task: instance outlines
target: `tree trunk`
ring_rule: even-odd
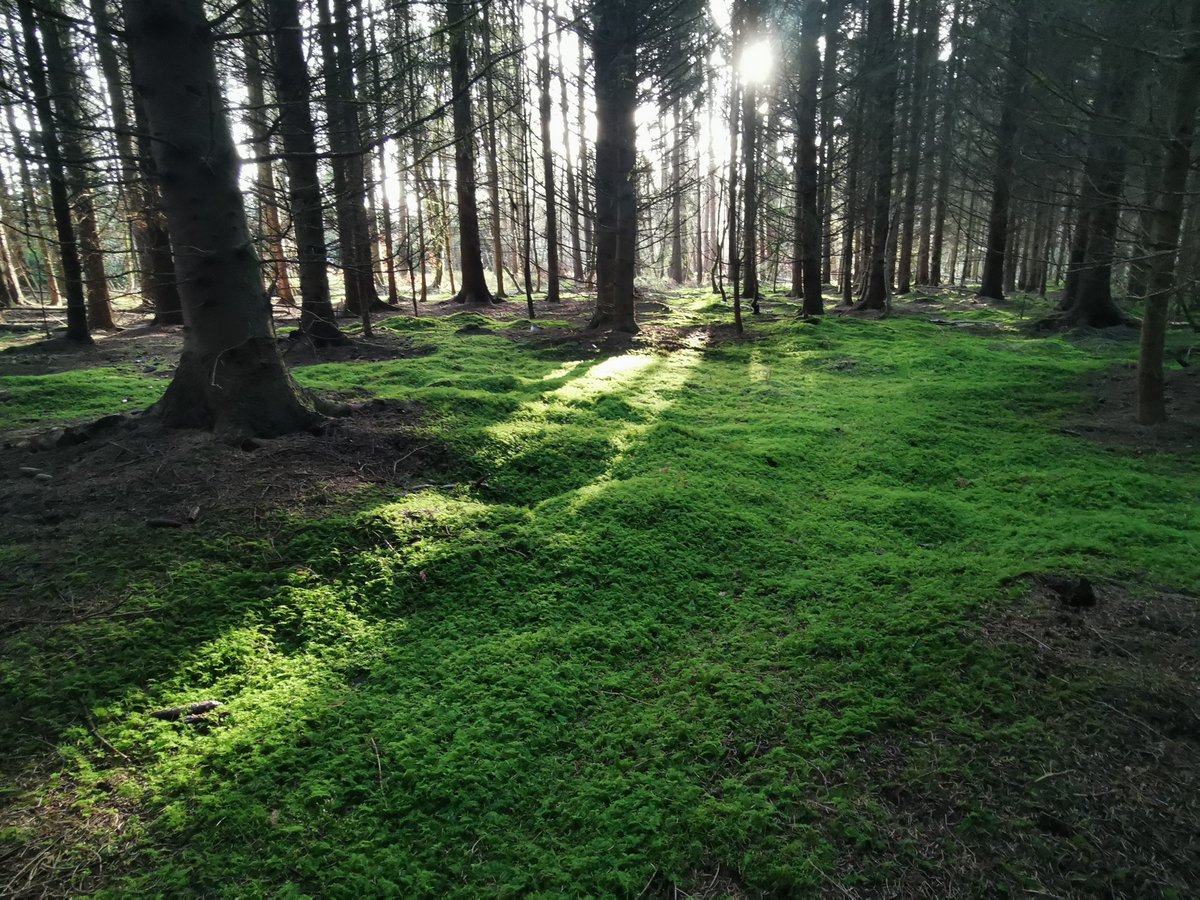
[[[820,113],[820,146],[821,174],[819,206],[821,220],[823,224],[822,251],[822,284],[832,284],[832,271],[834,232],[833,227],[834,191],[836,160],[834,145],[834,123],[837,112],[838,86],[838,72],[837,65],[841,36],[841,22],[844,0],[829,0],[825,3],[824,46],[824,56],[822,63]]]
[[[1113,299],[1111,287],[1113,263],[1126,169],[1126,149],[1124,136],[1118,133],[1120,124],[1128,122],[1141,70],[1141,61],[1136,52],[1115,40],[1104,44],[1101,54],[1100,71],[1081,204],[1087,223],[1081,263],[1077,271],[1078,279],[1070,308],[1063,315],[1061,324],[1070,326],[1107,327],[1126,323],[1127,319]],[[1114,10],[1114,19],[1120,14]]]
[[[822,23],[821,0],[805,0],[802,12],[799,59],[799,92],[797,134],[798,149],[797,170],[797,191],[799,263],[803,301],[803,314],[811,316],[823,314],[821,258],[821,226],[818,199],[817,94],[821,63],[818,41]]]
[[[911,293],[913,285],[913,268],[919,176],[921,164],[921,148],[926,116],[933,117],[926,110],[926,87],[930,74],[938,24],[937,17],[930,14],[937,4],[922,0],[919,6],[914,3],[913,16],[918,32],[913,43],[914,55],[910,94],[911,98],[906,151],[904,192],[901,211],[900,248],[898,267],[898,292],[902,294]]]
[[[868,43],[870,47],[870,78],[867,88],[871,96],[876,132],[875,191],[871,254],[866,289],[859,307],[863,309],[886,309],[888,299],[887,250],[891,225],[891,206],[893,175],[893,153],[897,83],[893,0],[870,0],[868,12]]]
[[[677,100],[674,105],[673,116],[670,187],[671,193],[671,252],[669,268],[669,278],[677,284],[681,284],[685,281],[683,251],[683,201],[684,189],[682,172],[684,147],[686,139],[681,119],[681,105]]]
[[[283,249],[276,189],[271,159],[270,123],[267,118],[260,39],[255,32],[257,25],[252,5],[243,9],[243,27],[247,34],[244,40],[247,99],[250,109],[247,118],[252,153],[258,158],[255,168],[255,186],[263,222],[262,237],[268,258],[269,294],[274,293],[284,305],[294,306],[295,302],[291,288],[287,262]]]
[[[159,174],[155,164],[149,126],[143,101],[136,92],[132,94],[135,127],[137,131],[138,157],[146,204],[144,208],[145,220],[146,255],[142,275],[143,290],[145,295],[153,298],[154,325],[183,325],[182,304],[175,267],[175,260],[162,203]]]
[[[152,189],[139,178],[139,163],[134,144],[134,133],[126,97],[120,62],[112,36],[112,29],[106,0],[89,0],[88,6],[91,14],[96,40],[96,49],[108,96],[108,105],[113,125],[113,136],[118,156],[123,204],[132,239],[132,250],[137,262],[129,267],[138,272],[144,305],[154,310],[156,298],[147,290],[147,284],[153,284],[151,248],[149,244],[148,220],[153,213]]]
[[[634,173],[636,158],[636,133],[634,119],[637,106],[636,23],[634,0],[608,0],[594,7],[594,19],[590,36],[595,75],[597,132],[594,199],[597,294],[596,307],[588,328],[637,333],[634,299],[634,279],[637,238],[637,195]]]
[[[104,259],[93,195],[91,154],[83,136],[84,115],[80,106],[87,90],[68,28],[56,18],[51,18],[42,29],[48,80],[54,96],[61,149],[65,166],[86,294],[88,324],[92,330],[114,330]]]
[[[1200,0],[1190,0],[1188,44],[1178,74],[1158,204],[1154,219],[1153,252],[1150,262],[1149,292],[1142,328],[1138,370],[1137,417],[1142,424],[1151,425],[1165,421],[1167,417],[1163,363],[1170,299],[1175,287],[1175,267],[1189,170],[1191,165],[1197,102],[1200,91]]]
[[[337,325],[330,295],[327,254],[313,120],[310,106],[309,87],[297,0],[268,0],[269,23],[273,36],[275,90],[279,104],[278,130],[285,154],[293,228],[298,260],[301,300],[300,332],[317,345],[345,343],[345,339]]]
[[[484,61],[487,67],[485,75],[485,97],[487,120],[485,132],[487,157],[486,168],[490,210],[491,247],[494,277],[496,284],[495,300],[505,299],[502,230],[502,214],[498,158],[499,152],[496,124],[494,70],[497,61],[492,56],[491,42],[492,38],[491,3],[487,3],[483,9],[482,41]]]
[[[46,74],[46,66],[42,56],[32,0],[17,0],[24,38],[28,72],[41,132],[41,141],[48,171],[54,222],[63,272],[64,289],[67,299],[67,338],[78,343],[91,344],[86,302],[83,289],[83,272],[71,217],[71,209],[65,169]]]
[[[364,152],[354,87],[354,61],[350,37],[348,0],[318,0],[319,33],[323,59],[329,123],[329,139],[333,157],[334,202],[337,210],[339,246],[345,290],[346,309],[353,315],[364,316],[372,309],[382,307],[376,291],[370,249],[370,229],[367,216]]]
[[[942,260],[944,249],[945,229],[948,213],[952,170],[955,123],[958,113],[957,102],[962,65],[959,50],[959,38],[961,26],[963,0],[955,2],[949,37],[949,65],[944,92],[946,96],[942,112],[938,142],[938,180],[934,212],[933,236],[931,241],[929,285],[937,286],[942,283]],[[950,266],[950,282],[954,281],[955,271]]]
[[[575,167],[570,150],[571,146],[568,103],[568,94],[560,29],[556,42],[556,57],[559,63],[558,70],[562,125],[562,143],[565,153],[565,167],[567,191],[568,225],[570,233],[572,260],[572,277],[577,283],[584,279],[583,248],[581,237],[579,199],[580,188],[575,175]]]
[[[176,254],[186,329],[182,358],[169,388],[154,409],[168,426],[210,428],[226,439],[239,440],[248,435],[271,436],[311,427],[319,419],[295,391],[274,340],[269,302],[262,290],[260,270],[249,232],[239,179],[239,163],[216,73],[212,32],[205,18],[202,0],[125,0],[125,17],[136,91],[142,96],[153,137],[155,160],[162,177],[164,206]]]
[[[472,0],[448,0],[446,7],[452,96],[451,100],[454,136],[456,187],[458,205],[459,237],[462,273],[462,284],[454,298],[455,302],[474,305],[494,303],[495,299],[487,286],[482,260],[482,251],[476,194],[475,154],[474,147],[475,136],[471,108],[470,88],[471,84],[467,39],[467,30],[470,18],[475,12]]]
[[[743,215],[742,229],[743,239],[743,250],[741,262],[743,287],[742,295],[753,304],[754,311],[758,312],[758,301],[761,295],[758,276],[758,226],[758,167],[757,163],[759,126],[757,106],[758,91],[752,82],[742,87],[741,113],[742,117],[742,163],[744,182],[742,193]],[[744,30],[753,29],[757,23],[757,16],[753,7],[748,2]]]
[[[550,303],[560,302],[559,230],[553,152],[551,141],[551,113],[552,109],[550,59],[550,25],[549,0],[542,0],[542,21],[541,50],[538,63],[539,108],[546,230],[545,234],[548,283],[544,301]]]
[[[1009,222],[1018,128],[1026,79],[1026,68],[1028,60],[1030,26],[1026,0],[1018,0],[1015,10],[1008,54],[1009,72],[1003,107],[997,134],[997,150],[989,226],[980,296],[999,301],[1004,299],[1004,279],[1005,255],[1009,242]]]

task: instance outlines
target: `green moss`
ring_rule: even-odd
[[[1029,570],[1069,568],[1172,585],[1200,584],[1197,459],[1144,459],[1105,450],[1056,431],[1082,374],[1129,356],[1130,347],[1084,348],[1063,339],[1031,341],[1010,330],[978,335],[907,319],[753,323],[757,341],[677,352],[547,359],[498,335],[455,336],[470,314],[439,320],[393,318],[382,327],[426,331],[439,350],[419,359],[309,366],[296,374],[306,386],[420,401],[431,433],[453,446],[471,489],[427,489],[314,520],[278,516],[268,553],[260,534],[194,534],[133,559],[143,617],[12,634],[0,654],[1,755],[14,759],[53,742],[63,750],[57,765],[95,815],[119,802],[87,780],[95,766],[137,771],[139,824],[113,894],[310,895],[635,895],[648,884],[695,889],[718,865],[748,892],[820,892],[841,860],[887,850],[893,867],[918,864],[919,850],[893,842],[907,828],[884,802],[874,755],[885,742],[929,765],[929,735],[951,735],[1031,764],[1054,749],[1046,735],[1058,700],[1035,693],[1012,648],[962,639],[985,608],[1006,598],[1005,579]],[[227,702],[219,726],[191,729],[146,717],[147,709],[213,696]],[[961,840],[1018,826],[979,791],[964,812]],[[943,764],[963,784],[987,778],[982,756],[948,749]],[[1018,888],[1034,861],[1019,857],[982,878]],[[707,297],[678,297],[670,316],[715,317]],[[106,387],[80,378],[75,404],[112,404]],[[852,876],[863,889],[883,889],[895,867]],[[67,727],[78,709],[89,710],[96,732]],[[960,864],[971,851],[951,840],[942,851]]]
[[[96,417],[111,413],[141,409],[157,400],[165,388],[165,381],[138,375],[126,368],[101,367],[46,375],[0,375],[0,394],[12,395],[0,402],[0,430],[42,423],[65,422]]]

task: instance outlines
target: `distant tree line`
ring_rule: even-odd
[[[345,341],[338,315],[359,316],[368,333],[373,310],[412,309],[446,287],[465,306],[514,299],[553,305],[570,289],[594,292],[593,328],[635,332],[638,277],[709,287],[726,298],[738,329],[769,287],[787,287],[805,315],[820,315],[829,301],[886,311],[893,297],[954,285],[998,302],[1015,293],[1054,295],[1060,308],[1047,327],[1110,327],[1143,315],[1139,416],[1148,423],[1164,418],[1162,357],[1171,316],[1187,318],[1200,270],[1200,217],[1192,138],[1200,76],[1200,0],[732,0],[726,5],[694,0],[219,0],[0,0],[5,27],[0,38],[0,306],[63,307],[70,341],[116,327],[112,308],[135,303],[159,325],[188,324],[185,361],[159,411],[180,424],[276,432],[308,419],[273,347],[270,303],[298,308],[301,335],[319,346]]]

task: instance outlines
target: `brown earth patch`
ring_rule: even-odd
[[[1067,423],[1066,432],[1083,436],[1102,444],[1131,450],[1138,454],[1161,452],[1193,454],[1200,450],[1200,366],[1181,367],[1168,361],[1166,373],[1167,389],[1168,421],[1159,425],[1145,426],[1137,422],[1135,405],[1137,372],[1134,364],[1100,371],[1088,377],[1082,385],[1090,397],[1081,412]]]

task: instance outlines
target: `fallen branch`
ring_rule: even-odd
[[[197,717],[223,706],[222,702],[214,700],[207,700],[186,705],[153,711],[149,713],[151,717],[167,721],[176,721],[182,718],[185,723],[189,724],[195,721]]]

